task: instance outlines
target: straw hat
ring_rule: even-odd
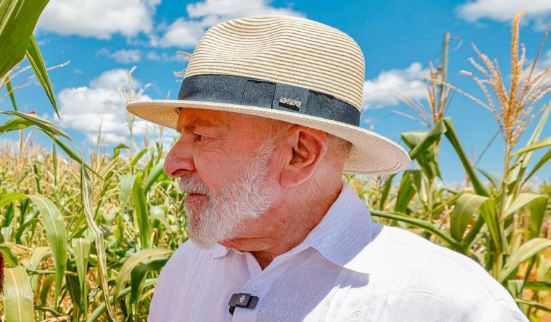
[[[196,108],[240,113],[280,120],[321,130],[351,142],[353,146],[344,168],[344,172],[370,174],[391,174],[405,169],[410,161],[408,154],[397,144],[389,139],[360,127],[360,112],[364,78],[364,57],[358,45],[351,37],[336,29],[308,19],[285,16],[259,16],[230,20],[211,27],[202,37],[190,58],[177,100],[159,100],[129,103],[126,110],[142,118],[167,127],[176,128],[180,108]]]

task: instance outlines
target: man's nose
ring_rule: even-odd
[[[181,137],[177,143],[173,146],[166,156],[164,166],[164,170],[167,175],[174,178],[180,177],[184,175],[189,174],[195,170],[192,154],[191,148]]]

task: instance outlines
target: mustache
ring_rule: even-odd
[[[195,177],[191,176],[183,176],[179,178],[179,186],[181,191],[189,194],[190,193],[210,195],[210,192],[207,186],[199,179]]]

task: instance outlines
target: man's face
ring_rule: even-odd
[[[189,236],[197,245],[207,248],[218,242],[230,239],[236,236],[245,220],[256,218],[267,211],[273,202],[273,195],[270,190],[269,167],[274,148],[273,136],[269,136],[267,122],[255,122],[255,117],[232,113],[194,109],[183,109],[180,114],[177,126],[181,136],[166,157],[165,170],[167,174],[180,180],[180,187],[186,193],[185,206],[188,219],[187,229]]]

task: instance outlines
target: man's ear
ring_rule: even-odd
[[[325,132],[305,127],[299,125],[295,125],[290,128],[286,134],[284,141],[285,143],[285,162],[280,179],[280,184],[285,187],[293,187],[299,185],[307,180],[312,175],[327,152],[328,146],[328,138]]]

